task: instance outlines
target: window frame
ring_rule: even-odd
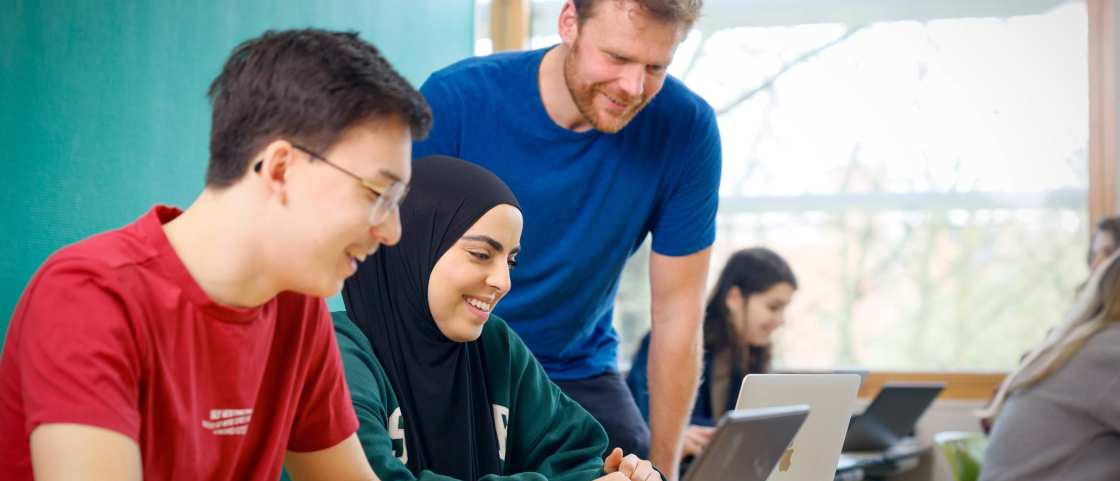
[[[1120,186],[1117,182],[1118,161],[1116,155],[1116,146],[1120,133],[1117,122],[1118,99],[1116,90],[1120,89],[1117,57],[1120,53],[1120,40],[1117,29],[1119,11],[1113,0],[1085,0],[1088,24],[1089,138],[1089,175],[1088,198],[1090,225],[1095,227],[1101,218],[1117,214],[1120,197]],[[1006,372],[936,371],[905,371],[884,370],[868,372],[859,391],[859,398],[871,398],[886,382],[943,381],[947,386],[940,398],[969,400],[988,399],[1006,376]],[[526,49],[530,38],[530,21],[532,4],[531,0],[492,0],[490,6],[490,34],[493,41],[493,52]]]

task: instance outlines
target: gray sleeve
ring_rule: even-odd
[[[1088,414],[1103,426],[1115,433],[1120,433],[1120,324],[1113,324],[1093,336],[1083,348],[1091,368],[1079,382],[1087,383],[1092,391],[1087,403]],[[1077,361],[1076,357],[1071,363]]]
[[[1102,384],[1104,388],[1101,392],[1092,413],[1103,425],[1108,427],[1115,433],[1120,433],[1120,365],[1113,367],[1118,371],[1109,382]]]

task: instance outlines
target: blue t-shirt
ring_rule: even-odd
[[[560,127],[546,114],[538,87],[538,68],[547,49],[467,59],[436,72],[420,88],[435,113],[431,136],[414,146],[414,158],[435,154],[455,156],[482,165],[503,179],[517,196],[525,221],[519,265],[512,272],[512,289],[495,310],[522,337],[553,380],[584,379],[616,369],[618,337],[612,326],[612,311],[620,275],[626,261],[650,232],[653,236],[652,250],[667,256],[684,256],[707,248],[714,242],[721,160],[719,133],[712,108],[675,78],[667,77],[662,90],[626,127],[614,135],[596,131],[576,132]]]

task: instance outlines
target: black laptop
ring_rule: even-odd
[[[944,383],[887,383],[880,391],[863,413],[852,417],[842,450],[848,452],[885,451],[900,440],[911,435],[918,420],[944,388]]]
[[[781,459],[809,413],[809,407],[805,405],[728,411],[721,419],[708,445],[692,464],[682,481],[765,481]]]

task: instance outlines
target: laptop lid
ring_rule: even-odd
[[[918,420],[930,406],[944,387],[944,383],[887,383],[879,392],[864,412],[852,421],[844,448],[845,451],[875,451],[888,449],[896,442],[912,433]]]
[[[778,467],[767,479],[771,481],[828,481],[834,478],[841,449],[850,418],[855,406],[860,377],[854,374],[749,374],[744,379],[736,405],[737,409],[745,409],[804,403],[810,407],[810,413]]]
[[[707,447],[694,462],[682,481],[764,481],[779,462],[783,454],[809,414],[810,407],[803,405],[770,408],[728,411],[721,419]]]

